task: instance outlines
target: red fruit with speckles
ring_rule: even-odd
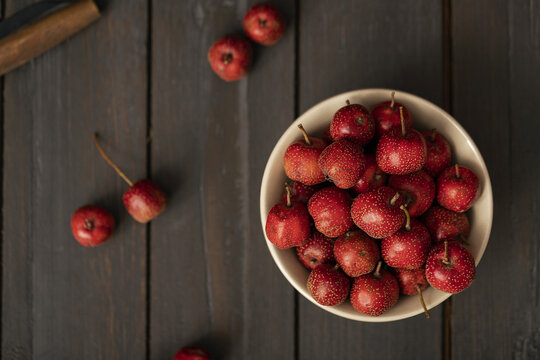
[[[166,207],[167,201],[165,193],[152,181],[145,179],[137,182],[123,193],[123,199],[124,205],[129,214],[137,221],[141,223],[146,223],[157,217]]]
[[[381,170],[378,166],[375,159],[374,155],[370,154],[364,154],[366,164],[365,169],[357,183],[352,188],[356,193],[360,193],[370,191],[378,188],[384,185],[386,182],[388,175]]]
[[[416,269],[411,270],[405,269],[399,269],[397,268],[393,270],[395,276],[398,281],[401,293],[405,295],[413,295],[418,294],[418,289],[421,291],[426,289],[428,285],[425,274],[425,267],[421,267]]]
[[[405,295],[419,295],[420,300],[421,304],[424,309],[427,318],[431,317],[424,302],[422,292],[428,285],[425,274],[425,269],[426,268],[422,267],[417,269],[412,270],[402,269],[394,269],[393,272],[398,282],[400,289],[401,293]]]
[[[72,232],[76,240],[82,245],[86,247],[94,247],[99,245],[106,241],[110,236],[114,228],[115,222],[113,216],[107,211],[100,206],[92,205],[87,205],[80,208],[73,213],[71,220],[71,226]]]
[[[470,223],[465,213],[457,213],[444,208],[440,206],[434,206],[429,209],[423,217],[423,221],[430,233],[431,237],[434,242],[440,242],[453,239],[463,239],[467,238],[470,232]]]
[[[347,189],[352,187],[357,183],[365,168],[365,161],[364,156],[358,145],[346,140],[338,140],[326,147],[319,156],[318,163],[319,167],[325,176],[329,178],[338,188]]]
[[[352,199],[348,192],[333,186],[329,186],[320,190],[311,197],[308,203],[308,209],[309,213],[313,218],[316,229],[326,236],[333,238],[337,237],[343,234],[353,226],[353,222],[351,218],[350,208],[351,208]]]
[[[312,195],[320,189],[320,186],[308,186],[301,183],[297,181],[292,181],[289,185],[291,192],[291,201],[301,202],[307,205],[308,200],[310,199]],[[286,202],[287,200],[287,193],[285,192],[283,196],[283,201]]]
[[[395,277],[388,270],[380,269],[380,262],[374,273],[365,275],[355,278],[352,286],[350,299],[352,305],[357,311],[370,316],[379,316],[391,308],[397,303],[399,296],[399,286]]]
[[[340,304],[344,302],[349,294],[350,288],[350,279],[340,270],[339,270],[337,265],[325,264],[321,264],[314,269],[310,274],[308,278],[307,287],[309,292],[316,302],[322,305],[328,306],[332,306]]]
[[[353,220],[356,225],[370,236],[377,239],[381,239],[391,235],[404,225],[406,218],[405,214],[400,208],[403,203],[403,199],[396,190],[389,187],[384,186],[366,193],[359,194],[354,201],[351,208],[351,215]]]
[[[424,137],[426,141],[426,145],[427,153],[426,162],[423,169],[431,176],[436,177],[451,164],[451,149],[449,144],[445,137],[437,132],[434,128],[432,131],[425,131],[421,133]]]
[[[333,140],[347,140],[362,146],[366,145],[373,137],[375,133],[375,124],[367,109],[363,106],[359,104],[350,104],[347,99],[347,105],[338,110],[333,117],[330,127],[331,136]]]
[[[255,42],[267,46],[273,45],[280,39],[284,32],[286,27],[285,20],[281,12],[274,5],[266,3],[260,3],[251,7],[244,17],[243,22],[243,28],[246,34]]]
[[[303,127],[298,125],[304,136],[304,139],[297,140],[288,147],[284,155],[284,168],[287,175],[290,179],[301,182],[306,185],[315,185],[325,181],[325,176],[318,165],[318,160],[319,156],[326,146],[326,143],[321,139],[308,136]]]
[[[412,128],[413,124],[410,114],[406,108],[401,104],[394,101],[394,92],[391,93],[391,101],[387,101],[376,105],[372,110],[372,116],[374,120],[376,129],[376,135],[378,139],[384,134],[392,129],[401,129],[401,122],[399,108],[403,106],[403,114],[405,129],[408,130]]]
[[[250,69],[252,58],[252,50],[251,45],[248,40],[241,36],[233,35],[228,35],[215,42],[208,51],[208,60],[214,72],[222,79],[226,81],[235,81],[245,76]]]
[[[476,201],[479,194],[479,182],[478,178],[474,172],[468,168],[457,165],[445,169],[437,179],[437,200],[439,204],[447,209],[457,212],[462,212],[466,211],[472,207]]]
[[[176,354],[173,360],[211,360],[211,357],[209,353],[203,349],[199,347],[195,347],[189,346],[191,347],[185,347],[180,349]]]
[[[399,191],[404,198],[408,210],[411,217],[418,217],[428,210],[434,201],[436,190],[434,180],[424,170],[418,170],[420,171],[405,175],[392,175],[389,179],[388,185]]]
[[[310,218],[305,205],[301,203],[290,200],[290,189],[286,187],[288,195],[287,201],[276,204],[270,211],[268,215],[265,228],[268,239],[272,244],[281,249],[287,249],[296,246],[300,246],[309,238],[311,230],[310,227]]]
[[[458,293],[469,287],[475,277],[476,271],[474,259],[468,250],[457,242],[451,241],[446,241],[433,247],[428,256],[426,263],[426,279],[431,286],[442,291],[453,294]]]
[[[334,258],[333,251],[334,243],[331,239],[316,231],[314,231],[310,238],[303,244],[297,247],[296,250],[297,255],[301,263],[310,270],[312,270],[316,267],[321,264],[334,262]]]
[[[431,246],[431,239],[428,231],[424,225],[415,219],[411,219],[409,228],[406,226],[390,236],[382,240],[381,245],[381,249],[382,257],[386,264],[395,268],[402,268],[412,270],[421,267],[425,262]]]
[[[141,223],[145,223],[155,218],[165,209],[167,202],[165,193],[153,182],[147,179],[140,180],[134,184],[108,156],[103,149],[100,144],[97,133],[94,133],[93,137],[96,146],[101,155],[107,162],[117,173],[121,177],[127,182],[130,188],[123,193],[123,202],[126,209],[131,216],[137,221]]]
[[[380,258],[380,251],[376,242],[361,230],[352,230],[342,235],[336,239],[334,246],[334,257],[346,274],[351,277],[357,277],[372,272]]]
[[[418,131],[411,129],[405,132],[399,129],[393,129],[385,133],[380,139],[376,151],[376,160],[379,167],[385,172],[389,174],[400,175],[408,174],[419,170],[424,166],[426,159],[426,146],[424,138]]]

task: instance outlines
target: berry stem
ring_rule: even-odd
[[[402,134],[404,136],[406,135],[406,131],[405,126],[403,112],[403,108],[401,105],[399,108],[400,114],[400,118]]]
[[[348,98],[346,101],[346,105],[350,105],[350,102]]]
[[[394,110],[395,100],[395,91],[392,91],[391,94],[391,102],[390,106],[391,110]]]
[[[443,261],[442,259],[443,264],[447,265],[449,264],[448,255],[448,242],[446,239],[444,242],[444,252]]]
[[[377,264],[376,268],[373,274],[374,277],[379,278],[380,276],[380,270],[382,265],[382,261],[379,261]]]
[[[291,198],[291,189],[289,184],[287,183],[285,183],[286,196],[287,200],[287,207],[289,207],[289,209],[292,205]]]
[[[299,124],[298,127],[301,131],[304,137],[305,141],[307,145],[312,145],[311,141],[310,140],[306,131],[302,125],[303,124]]]
[[[435,140],[436,132],[437,134],[436,128],[433,128],[431,134],[430,138],[431,142],[434,142]]]
[[[416,285],[415,288],[418,293],[420,297],[420,301],[424,310],[426,317],[426,318],[430,318],[430,315],[425,303],[423,296],[422,291],[418,285]]]
[[[461,178],[459,169],[459,165],[457,163],[455,166],[455,170],[456,176],[458,179]]]
[[[339,263],[338,264],[337,262],[333,268],[334,270],[338,270],[340,266]]]
[[[409,231],[411,230],[410,223],[410,215],[408,211],[404,205],[402,205],[401,204],[400,209],[404,211],[406,217],[406,221],[405,228],[408,232]]]
[[[122,177],[130,187],[133,186],[133,182],[126,176],[114,162],[110,159],[101,146],[98,139],[98,134],[94,133],[93,137],[96,146],[101,155],[105,160],[117,173],[120,177]]]
[[[393,206],[394,206],[396,202],[400,196],[399,192],[396,192],[396,193],[392,198],[390,201],[390,205]]]

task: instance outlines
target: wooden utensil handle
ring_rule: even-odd
[[[46,16],[33,23],[18,30],[0,40],[0,75],[3,75],[57,45],[99,18],[100,14],[96,4],[91,0],[82,0]]]

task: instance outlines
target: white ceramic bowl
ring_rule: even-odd
[[[453,154],[453,161],[470,168],[478,175],[480,182],[480,196],[471,210],[467,212],[471,225],[468,247],[478,265],[488,242],[492,223],[493,209],[493,199],[490,178],[482,156],[471,138],[455,119],[446,112],[429,101],[408,93],[396,91],[396,100],[408,108],[412,116],[415,129],[426,130],[435,128],[449,140]],[[295,140],[302,137],[297,127],[300,122],[311,135],[320,136],[329,124],[335,112],[349,100],[353,103],[360,103],[370,109],[377,103],[389,100],[391,91],[387,89],[363,89],[337,95],[314,106],[298,118],[284,133],[275,146],[268,160],[262,180],[260,196],[260,211],[262,226],[264,231],[267,215],[273,205],[280,201],[286,176],[283,167],[283,156],[288,146]],[[397,304],[379,317],[371,317],[357,312],[348,300],[343,304],[333,307],[323,306],[315,302],[308,292],[306,283],[309,273],[297,259],[294,249],[282,250],[274,246],[266,239],[269,250],[278,267],[290,283],[305,297],[316,305],[336,315],[357,321],[376,322],[394,321],[414,316],[423,312],[418,296],[401,296]],[[436,307],[451,295],[429,287],[423,293],[428,309]]]

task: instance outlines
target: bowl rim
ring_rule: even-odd
[[[290,125],[282,134],[276,143],[267,161],[261,182],[259,199],[261,223],[267,246],[274,261],[283,275],[292,286],[309,301],[321,308],[339,317],[362,322],[384,322],[395,321],[412,317],[422,313],[423,309],[413,310],[407,312],[393,315],[373,317],[359,313],[353,315],[340,310],[336,307],[322,305],[316,302],[302,286],[296,282],[288,272],[285,265],[278,255],[279,249],[270,242],[266,235],[265,226],[267,217],[265,196],[269,183],[269,177],[271,170],[271,166],[277,159],[279,151],[285,144],[286,134],[307,118],[311,117],[327,103],[334,101],[339,98],[353,97],[363,93],[382,92],[388,93],[395,91],[396,97],[409,97],[424,106],[430,107],[438,112],[450,122],[468,142],[474,153],[479,159],[479,166],[485,178],[482,191],[487,193],[488,211],[482,214],[486,217],[488,231],[484,234],[484,238],[475,261],[476,268],[484,254],[491,233],[493,217],[493,198],[491,181],[488,170],[482,155],[472,138],[456,119],[439,106],[423,98],[413,94],[395,89],[377,88],[366,88],[353,90],[341,93],[325,99],[312,106],[293,121]],[[431,309],[436,307],[453,295],[435,290],[443,294],[439,299],[426,305]]]

